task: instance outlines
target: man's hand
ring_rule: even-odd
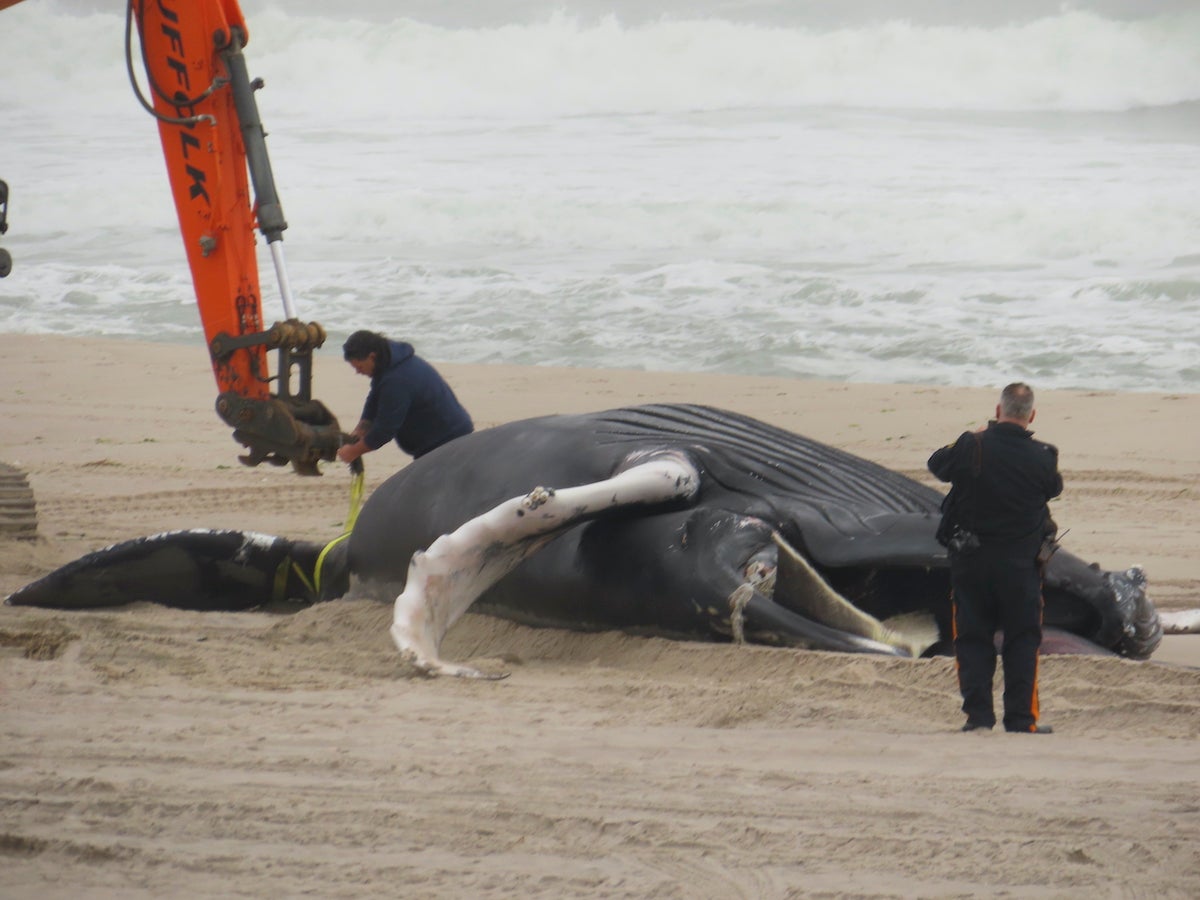
[[[339,461],[349,464],[356,460],[369,450],[360,436],[352,443],[346,444],[340,447],[337,452],[337,457]]]

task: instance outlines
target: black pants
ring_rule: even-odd
[[[1003,630],[1002,656],[1004,680],[1004,727],[1010,731],[1031,731],[1038,719],[1038,653],[1042,638],[1041,572],[1031,553],[1017,554],[1004,548],[985,547],[965,556],[953,558],[951,568],[954,608],[954,642],[959,684],[968,723],[992,727],[996,721],[993,703],[993,681],[996,664],[996,631]]]

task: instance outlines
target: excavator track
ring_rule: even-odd
[[[19,469],[6,463],[0,462],[0,538],[33,539],[37,538],[37,516],[34,496],[25,473]]]

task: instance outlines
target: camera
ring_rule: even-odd
[[[981,545],[978,537],[975,533],[956,527],[947,544],[947,548],[952,554],[963,555],[979,549]]]

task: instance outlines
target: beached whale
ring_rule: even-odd
[[[473,670],[441,660],[437,650],[447,629],[470,607],[530,624],[589,630],[616,628],[671,637],[745,641],[810,649],[914,655],[948,651],[950,635],[949,571],[945,550],[934,540],[942,493],[851,454],[736,413],[694,405],[649,405],[587,414],[550,416],[512,422],[455,440],[401,469],[373,492],[347,539],[323,545],[243,532],[184,531],[144,538],[97,551],[12,594],[7,603],[74,608],[147,600],[193,609],[246,609],[289,598],[311,603],[352,593],[395,603],[392,638],[412,663],[429,672],[476,676]],[[1046,648],[1106,651],[1133,658],[1149,658],[1163,634],[1141,570],[1107,571],[1060,550],[1045,569]]]

